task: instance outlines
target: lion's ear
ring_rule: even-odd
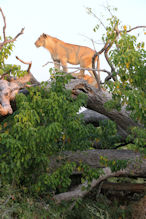
[[[43,37],[46,38],[48,36],[44,33],[43,32]]]

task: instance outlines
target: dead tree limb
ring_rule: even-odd
[[[115,191],[120,191],[135,192],[146,192],[146,183],[118,183],[104,182],[102,185],[102,190]]]
[[[22,28],[20,32],[12,39],[7,39],[5,31],[6,31],[6,20],[2,9],[0,7],[0,11],[2,15],[4,23],[3,32],[4,41],[0,43],[0,49],[2,49],[2,48],[5,44],[10,43],[16,41],[17,38],[24,33],[24,28]]]
[[[6,36],[5,32],[6,28],[6,20],[3,12],[1,8],[0,7],[0,11],[2,15],[4,23],[3,29],[3,33],[4,41],[6,41]]]
[[[94,178],[90,184],[90,186],[88,189],[88,183],[87,181],[84,183],[80,185],[73,190],[68,192],[58,194],[53,197],[56,202],[59,203],[62,201],[66,201],[77,200],[79,198],[83,198],[91,191],[100,183],[106,179],[110,177],[113,177],[120,176],[120,174],[124,174],[124,171],[119,171],[115,173],[112,173],[110,169],[109,168],[105,168],[103,169],[104,175],[100,176],[97,180],[95,179]]]
[[[127,33],[132,31],[136,29],[142,28],[146,28],[146,26],[137,26],[135,27],[134,27],[126,31]],[[123,32],[121,29],[120,32]]]
[[[88,182],[84,182],[86,183],[80,185],[73,190],[68,192],[62,193],[54,196],[54,199],[58,202],[64,201],[68,201],[73,199],[82,198],[90,192],[94,188],[99,185],[99,183],[110,177],[128,177],[126,176],[133,177],[146,177],[146,161],[142,156],[140,153],[132,152],[134,151],[118,150],[87,150],[89,151],[66,152],[62,153],[59,157],[58,159],[54,157],[55,158],[51,158],[51,162],[50,165],[54,168],[56,168],[59,164],[59,162],[63,161],[75,162],[79,164],[80,164],[80,162],[86,163],[88,165],[93,168],[103,168],[104,175],[103,173],[98,179],[94,179],[92,180],[90,188],[88,188]],[[125,169],[117,171],[118,172],[111,172],[111,169],[106,167],[102,166],[100,162],[100,156],[106,157],[109,160],[129,160],[127,167]],[[86,190],[81,189],[84,187]]]
[[[32,62],[26,62],[22,60],[17,56],[16,55],[16,59],[17,59],[24,64],[28,64],[29,66],[27,70],[28,73],[30,73],[30,69],[32,64]]]
[[[112,120],[116,122],[116,124],[120,127],[128,134],[129,132],[129,128],[135,126],[139,125],[133,121],[130,117],[130,112],[127,112],[126,110],[126,106],[123,106],[121,111],[113,110],[110,111],[105,108],[104,104],[108,101],[112,99],[112,94],[111,94],[107,91],[102,91],[104,90],[99,91],[95,88],[91,86],[85,81],[80,79],[76,79],[74,80],[72,79],[70,83],[67,85],[66,86],[67,89],[72,90],[72,95],[76,98],[77,95],[81,93],[84,93],[87,97],[87,104],[86,106],[87,108],[97,112],[106,116]]]
[[[98,125],[99,127],[99,123],[104,120],[109,120],[109,117],[106,116],[102,114],[92,110],[87,109],[84,111],[80,113],[83,115],[83,118],[86,124],[89,124],[90,123],[97,127]],[[121,127],[117,125],[117,133],[119,137],[120,135],[120,142],[125,142],[125,140],[127,136],[127,132],[121,128]]]
[[[31,84],[35,84],[39,85],[40,84],[30,72],[31,64],[31,62],[25,62],[20,59],[17,56],[17,59],[22,61],[25,64],[29,64],[28,71],[27,69],[28,73],[22,77],[18,78],[11,78],[13,79],[8,81],[3,79],[1,80],[0,81],[0,91],[1,89],[0,96],[0,115],[4,116],[8,114],[12,114],[13,112],[10,102],[10,101],[14,100],[16,95],[22,88],[28,87],[31,86],[26,83],[30,82]]]
[[[88,165],[92,168],[98,169],[99,168],[103,168],[103,172],[105,172],[97,179],[93,179],[91,183],[91,185],[88,189],[88,182],[85,182],[85,183],[78,186],[74,189],[70,191],[56,195],[55,194],[54,199],[58,202],[64,201],[68,201],[74,199],[82,198],[85,196],[96,187],[103,181],[111,177],[140,177],[145,178],[146,176],[146,159],[139,153],[133,152],[135,151],[121,150],[90,150],[86,151],[81,151],[73,152],[69,151],[63,152],[57,157],[54,157],[56,156],[50,158],[50,169],[55,169],[59,167],[59,165],[60,165],[66,161],[71,162],[75,162],[80,165],[80,161]],[[105,157],[109,160],[127,160],[128,164],[126,168],[122,170],[120,170],[116,172],[111,172],[111,169],[106,167],[102,164],[100,162],[100,156]],[[78,175],[78,169],[77,171],[73,173]]]
[[[100,156],[105,157],[109,160],[125,160],[129,161],[127,168],[129,168],[127,174],[127,176],[132,177],[142,177],[142,178],[146,177],[146,159],[139,152],[135,152],[130,150],[121,150],[107,149],[101,150],[103,149],[93,149],[95,150],[79,151],[74,152],[70,151],[67,151],[63,152],[57,156],[57,155],[50,157],[50,169],[55,169],[59,167],[65,162],[74,162],[80,165],[80,161],[88,165],[92,168],[103,168],[107,167],[100,163]],[[78,171],[74,173],[78,175]]]

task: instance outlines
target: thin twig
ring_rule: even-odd
[[[103,22],[102,22],[100,18],[98,18],[96,14],[88,8],[87,9],[91,15],[92,15],[99,21],[102,26],[106,29],[106,27]]]
[[[96,50],[95,46],[94,41],[95,40],[91,39],[92,45],[93,43],[94,50]]]
[[[135,27],[134,27],[126,31],[127,33],[139,28],[146,28],[146,26],[137,26]],[[122,30],[119,32],[123,32],[123,30]]]
[[[93,40],[95,44],[103,44],[103,42],[98,42],[89,37],[88,37],[83,34],[79,34],[82,36],[92,41]]]

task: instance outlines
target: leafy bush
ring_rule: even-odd
[[[59,170],[53,170],[49,168],[49,157],[56,153],[66,150],[84,150],[91,147],[91,143],[97,134],[97,129],[90,125],[85,125],[81,116],[77,113],[86,100],[84,96],[80,94],[74,101],[70,91],[65,90],[65,84],[68,80],[69,75],[56,76],[52,83],[51,88],[47,88],[43,83],[41,87],[30,88],[27,96],[19,94],[16,98],[17,111],[6,119],[1,126],[0,139],[0,161],[1,159],[0,168],[2,182],[25,185],[28,188],[39,192],[45,190],[50,191],[54,190],[59,186],[62,188],[69,186],[70,182],[69,177],[75,167],[75,163],[65,163]]]

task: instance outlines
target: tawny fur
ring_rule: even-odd
[[[79,64],[81,68],[88,68],[92,69],[92,57],[94,56],[95,52],[94,50],[85,46],[75,45],[67,43],[64,42],[58,39],[45,34],[42,34],[37,40],[35,43],[36,47],[43,47],[47,49],[49,51],[54,62],[54,65],[56,69],[60,70],[60,64],[63,68],[63,72],[67,72],[67,63],[69,63],[73,65],[77,65]],[[85,70],[80,70],[80,73],[72,75],[82,78],[84,77],[84,74]],[[90,71],[89,72],[93,78],[94,77],[93,73],[94,72]],[[96,63],[98,60],[98,56],[96,59]]]

